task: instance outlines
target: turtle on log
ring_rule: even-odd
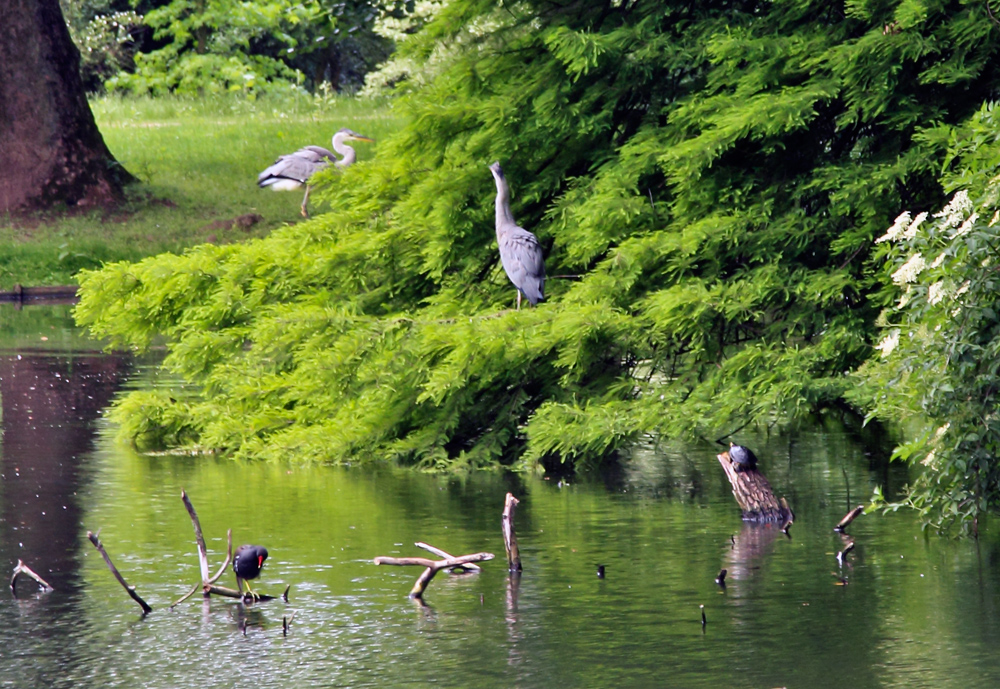
[[[749,448],[731,443],[729,451],[729,456],[737,472],[748,471],[756,468],[757,462],[757,457]]]

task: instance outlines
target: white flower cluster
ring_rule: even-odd
[[[930,286],[928,293],[927,300],[930,305],[935,305],[942,301],[946,293],[943,281],[938,281]]]
[[[909,211],[905,211],[895,219],[893,224],[884,235],[876,239],[874,243],[878,244],[887,241],[894,241],[903,236],[911,221],[911,217]]]
[[[917,278],[927,265],[921,253],[916,253],[902,266],[895,272],[891,276],[894,284],[901,285],[915,282]]]
[[[897,346],[899,342],[900,331],[898,329],[894,329],[883,338],[875,348],[881,351],[883,357],[888,357]]]
[[[969,232],[979,217],[979,213],[975,212],[968,217],[954,233],[953,237],[963,236]]]
[[[922,212],[912,219],[909,211],[905,211],[895,219],[893,224],[884,235],[875,240],[876,244],[888,241],[895,241],[901,238],[909,240],[915,237],[919,228],[928,216],[928,212]]]
[[[944,225],[948,227],[957,227],[964,221],[968,213],[972,208],[972,203],[966,190],[960,190],[955,194],[950,202],[940,211],[934,214],[934,218],[944,218]]]
[[[904,233],[903,238],[909,240],[915,238],[918,229],[928,216],[926,211],[917,215],[910,224],[906,231]]]

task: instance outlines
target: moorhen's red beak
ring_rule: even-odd
[[[263,556],[259,556],[258,559],[258,569],[262,568],[263,560],[264,562],[264,558]]]

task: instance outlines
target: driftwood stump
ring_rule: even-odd
[[[776,522],[787,525],[794,521],[794,515],[784,499],[778,499],[774,494],[767,480],[757,468],[741,468],[739,471],[731,460],[728,451],[716,455],[730,482],[734,496],[743,513],[743,520],[750,522]]]
[[[502,529],[507,557],[509,571],[514,572],[522,572],[522,567],[514,523],[514,515],[516,506],[519,504],[519,500],[508,492],[505,498],[505,506],[502,515]]]

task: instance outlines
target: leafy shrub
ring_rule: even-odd
[[[145,23],[154,30],[154,39],[165,43],[162,48],[136,55],[134,72],[122,72],[105,82],[108,90],[125,90],[138,94],[175,92],[181,94],[233,91],[255,94],[263,90],[269,82],[301,82],[302,76],[270,51],[260,50],[259,42],[275,42],[285,51],[294,51],[302,38],[302,27],[311,26],[332,30],[329,19],[318,2],[297,2],[293,0],[271,0],[259,3],[236,0],[207,0],[194,4],[181,0],[176,0],[146,13]]]
[[[81,54],[81,75],[87,92],[96,92],[101,90],[105,82],[121,71],[132,71],[135,67],[135,57],[141,42],[141,35],[145,29],[143,16],[133,11],[118,11],[107,14],[100,14],[85,22],[70,23],[73,39]]]
[[[942,529],[954,525],[973,531],[981,514],[1000,506],[1000,242],[1000,112],[994,105],[987,105],[965,126],[951,134],[951,173],[945,177],[945,186],[956,191],[947,205],[935,213],[903,211],[886,233],[876,239],[877,257],[885,262],[898,299],[881,314],[880,358],[861,369],[866,385],[855,397],[860,404],[872,406],[872,415],[900,423],[909,439],[898,447],[894,455],[915,465],[918,475],[904,502],[919,509],[932,525]]]

